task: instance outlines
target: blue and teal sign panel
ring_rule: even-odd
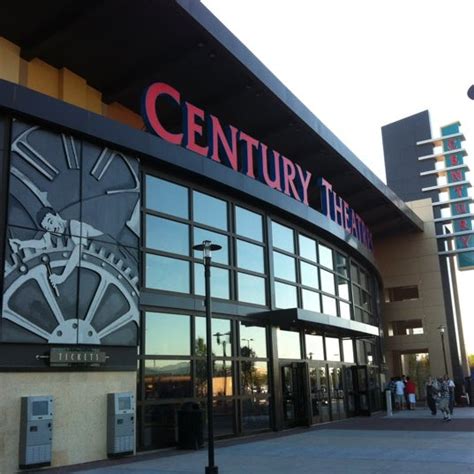
[[[450,205],[453,222],[453,233],[467,233],[455,238],[455,249],[464,251],[457,254],[458,267],[461,271],[474,268],[474,238],[473,234],[467,234],[473,230],[472,222],[472,218],[468,217],[464,217],[456,218],[456,216],[466,215],[470,214],[470,209],[468,197],[468,186],[466,183],[466,168],[458,168],[447,172],[447,178],[448,184],[459,182],[459,185],[454,185],[449,188],[449,200],[457,200],[465,198],[467,200],[457,202]],[[459,129],[459,122],[441,128],[441,134],[443,138],[443,151],[445,154],[445,164],[446,168],[458,166],[464,164],[463,156],[465,152],[460,152],[463,138]],[[472,249],[472,251],[465,251],[468,249]]]

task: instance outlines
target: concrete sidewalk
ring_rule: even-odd
[[[391,418],[381,415],[364,418],[354,418],[311,428],[294,430],[276,434],[272,433],[256,437],[217,443],[216,450],[216,463],[221,474],[290,474],[322,473],[339,474],[374,473],[393,474],[453,473],[457,472],[474,473],[474,408],[460,408],[455,410],[454,420],[448,423],[434,417],[425,409],[397,412]],[[78,472],[94,474],[149,474],[202,474],[207,463],[207,449],[197,451],[171,451],[73,467],[62,469],[52,469],[47,472]]]

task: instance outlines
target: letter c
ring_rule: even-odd
[[[142,105],[142,114],[145,119],[146,125],[150,129],[160,137],[167,141],[176,145],[180,145],[182,141],[183,135],[182,133],[176,134],[170,132],[165,129],[159,120],[156,109],[156,104],[157,98],[161,95],[166,95],[170,97],[180,104],[180,94],[177,90],[166,84],[158,82],[148,87],[144,94]]]

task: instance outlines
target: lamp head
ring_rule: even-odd
[[[193,250],[203,251],[203,258],[211,258],[212,256],[212,251],[217,251],[223,248],[221,246],[217,244],[212,244],[212,242],[208,240],[203,240],[202,244],[198,244],[193,246]]]
[[[444,334],[445,330],[445,326],[441,325],[438,327],[438,328],[440,332],[440,334]]]

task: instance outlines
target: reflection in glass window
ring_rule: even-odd
[[[336,338],[326,337],[326,348],[327,360],[332,361],[340,361],[341,359],[339,340],[340,339]]]
[[[296,287],[278,282],[275,282],[275,306],[279,308],[297,308],[297,296]]]
[[[278,354],[279,358],[294,359],[301,359],[300,338],[298,332],[289,331],[277,329],[277,336]]]
[[[241,321],[240,326],[240,357],[263,358],[267,357],[266,340],[266,331],[264,327],[252,326],[245,326]]]
[[[351,278],[353,282],[358,283],[359,283],[359,274],[358,267],[352,263],[351,264],[350,266],[351,270]]]
[[[228,228],[227,211],[227,203],[224,201],[196,191],[193,191],[193,215],[194,221],[213,227],[225,230]]]
[[[228,237],[222,234],[203,229],[198,227],[194,227],[194,245],[201,244],[203,241],[208,240],[215,244],[221,245],[222,249],[212,252],[212,262],[220,263],[226,265],[229,263]],[[197,258],[202,258],[202,251],[194,251],[194,256]]]
[[[343,357],[345,362],[353,363],[355,362],[353,345],[353,341],[350,339],[343,339],[342,343],[343,347]]]
[[[264,429],[269,428],[270,424],[269,407],[269,401],[265,398],[249,398],[242,400],[242,428],[244,432]]]
[[[305,335],[306,349],[306,358],[312,360],[325,360],[324,354],[323,337],[324,336],[307,334]]]
[[[213,396],[232,396],[233,394],[232,362],[224,360],[214,360],[213,377]]]
[[[326,296],[322,296],[323,309],[323,313],[328,315],[337,316],[337,311],[336,300],[333,298]]]
[[[321,269],[320,271],[321,281],[321,289],[325,292],[335,295],[335,278],[334,274],[327,271]]]
[[[289,252],[294,253],[294,237],[293,230],[289,228],[275,222],[272,222],[272,236],[273,246]]]
[[[238,296],[238,300],[242,302],[251,303],[261,305],[266,305],[265,279],[263,278],[238,272],[237,274]]]
[[[255,240],[259,241],[263,241],[262,222],[262,216],[256,213],[250,211],[246,209],[237,206],[235,207],[236,219],[236,234]]]
[[[190,293],[190,273],[189,262],[181,260],[155,255],[146,254],[146,287],[155,289],[185,293]]]
[[[316,244],[315,240],[309,238],[303,235],[299,235],[299,255],[304,258],[312,261],[317,263]]]
[[[295,259],[286,255],[282,254],[278,252],[273,252],[274,272],[275,278],[279,278],[291,281],[296,283],[296,278]]]
[[[212,352],[215,357],[232,357],[232,345],[231,322],[230,320],[212,318],[212,331],[213,335]],[[203,317],[195,317],[195,355],[199,357],[205,357],[207,354],[206,350],[207,346],[206,327],[206,319]]]
[[[337,280],[338,291],[338,295],[342,298],[349,300],[349,285],[348,280],[344,280],[346,279],[339,277],[341,276],[336,276]]]
[[[144,372],[145,399],[156,399],[177,398],[192,397],[191,368],[189,361],[175,360],[146,360]]]
[[[324,266],[330,269],[334,269],[333,252],[331,248],[325,246],[325,245],[320,244],[318,245],[319,253],[319,263]]]
[[[260,362],[249,360],[241,362],[241,385],[242,393],[246,395],[250,395],[254,396],[264,394],[268,394],[268,375],[267,362]]]
[[[317,289],[319,288],[318,267],[315,266],[302,261],[300,261],[301,282],[303,285],[312,287]]]
[[[341,318],[345,319],[350,320],[351,318],[350,306],[349,303],[344,303],[346,302],[339,301],[340,315]]]
[[[188,189],[184,187],[156,177],[148,176],[146,178],[146,208],[187,219],[189,218],[188,201]]]
[[[215,298],[229,299],[229,271],[218,267],[213,267],[211,271],[211,296]],[[204,266],[200,264],[194,264],[195,294],[204,296],[205,292],[205,287]]]
[[[191,355],[190,338],[190,317],[187,316],[163,313],[147,312],[145,316],[146,317],[145,328],[145,353],[148,355]],[[173,337],[173,335],[179,335],[179,337]]]
[[[321,312],[320,295],[319,293],[304,289],[302,289],[302,295],[303,309],[304,309],[316,312]]]
[[[337,252],[336,253],[336,272],[345,277],[348,278],[348,274],[347,259],[346,257]]]
[[[189,255],[189,226],[185,224],[179,223],[168,219],[147,215],[146,218],[146,247],[166,252],[184,255]]]
[[[257,272],[264,273],[264,251],[263,247],[240,240],[237,240],[237,267]]]

